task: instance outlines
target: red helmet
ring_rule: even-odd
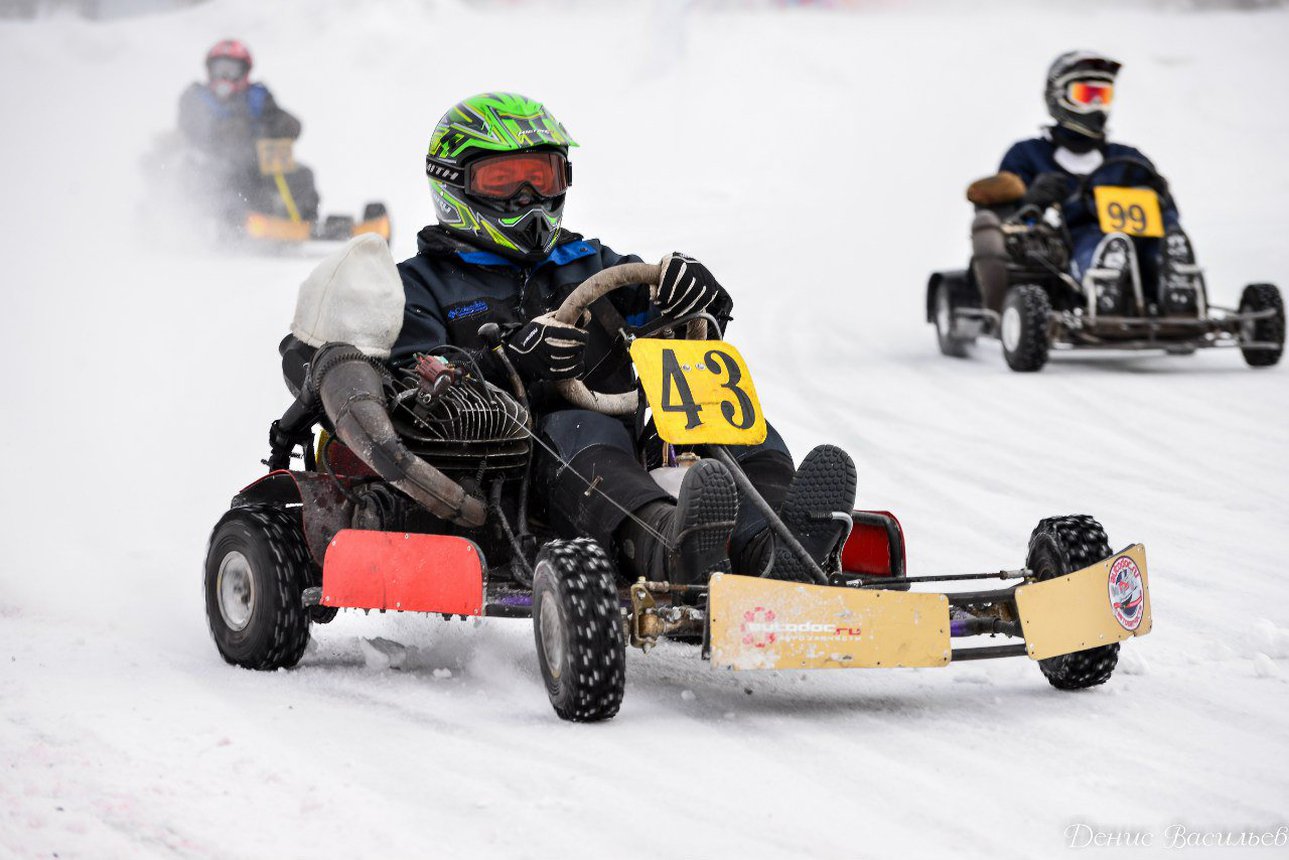
[[[207,52],[206,61],[210,88],[222,98],[244,91],[249,87],[249,74],[253,64],[250,52],[242,42],[230,38],[218,42]]]

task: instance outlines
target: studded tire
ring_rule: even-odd
[[[1046,292],[1041,286],[1026,284],[1011,288],[1005,297],[1000,327],[1000,337],[1006,362],[1014,372],[1032,372],[1041,370],[1048,360],[1049,348],[1049,321],[1051,313],[1051,302]]]
[[[271,670],[295,666],[305,652],[309,636],[309,615],[302,601],[303,589],[310,583],[311,563],[298,515],[272,505],[252,505],[231,509],[220,520],[212,533],[205,568],[206,615],[211,633],[220,654],[228,663],[255,670]]]
[[[625,688],[626,645],[623,632],[614,567],[600,545],[589,539],[548,542],[539,553],[534,571],[533,598],[534,633],[540,668],[552,706],[560,718],[575,722],[594,722],[610,719],[619,711]]]
[[[1277,287],[1272,284],[1249,284],[1243,292],[1239,308],[1241,313],[1268,310],[1275,310],[1274,316],[1248,323],[1242,331],[1242,339],[1264,342],[1274,342],[1280,344],[1280,348],[1275,350],[1253,349],[1240,349],[1249,367],[1267,367],[1276,365],[1282,356],[1286,325],[1283,299]]]
[[[1112,553],[1103,526],[1093,518],[1084,514],[1043,519],[1033,531],[1030,540],[1026,566],[1037,575],[1038,581],[1045,581],[1079,570],[1109,557]],[[1110,677],[1117,663],[1119,644],[1115,643],[1039,661],[1040,669],[1054,687],[1063,690],[1083,689],[1105,683]]]

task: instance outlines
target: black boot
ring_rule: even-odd
[[[625,569],[633,579],[643,576],[652,581],[668,581],[674,584],[705,584],[711,572],[729,572],[728,543],[738,511],[737,489],[727,469],[716,460],[702,460],[687,470],[681,485],[677,503],[653,502],[644,506],[623,522],[617,533]]]
[[[780,518],[817,565],[822,565],[849,531],[857,484],[857,472],[853,461],[843,449],[831,445],[821,445],[809,452],[795,474],[779,512]],[[774,540],[769,529],[749,543],[739,561],[749,575],[767,575],[773,578],[806,582],[814,580],[809,568],[784,542]]]
[[[1114,316],[1128,316],[1137,305],[1132,280],[1135,254],[1130,239],[1120,234],[1112,234],[1102,239],[1095,251],[1088,270],[1084,277],[1084,290],[1093,293],[1098,314]]]
[[[1160,314],[1164,316],[1180,316],[1193,317],[1199,314],[1201,296],[1204,290],[1202,274],[1196,263],[1192,247],[1188,237],[1179,226],[1166,230],[1163,240],[1158,285],[1158,298]]]

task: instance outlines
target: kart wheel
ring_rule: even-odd
[[[1277,286],[1270,284],[1252,284],[1245,287],[1238,310],[1243,313],[1274,309],[1274,315],[1269,318],[1241,323],[1240,341],[1275,342],[1281,347],[1274,350],[1240,348],[1245,360],[1250,367],[1266,367],[1276,365],[1281,358],[1285,336],[1285,312],[1282,298]]]
[[[1111,556],[1111,551],[1103,526],[1091,517],[1083,514],[1043,519],[1031,534],[1026,566],[1037,575],[1038,582],[1049,580],[1081,569]],[[1119,644],[1115,643],[1039,661],[1040,669],[1054,687],[1064,690],[1083,689],[1101,684],[1109,679],[1117,663]]]
[[[614,569],[604,551],[591,539],[549,542],[540,550],[534,572],[533,595],[534,632],[540,668],[553,709],[563,719],[576,722],[592,722],[610,719],[618,712],[625,689],[625,644]]]
[[[967,347],[970,341],[957,337],[953,333],[953,315],[955,308],[950,285],[942,281],[936,289],[934,309],[934,321],[939,348],[942,354],[946,356],[961,358],[968,355]]]
[[[1020,372],[1039,371],[1048,359],[1049,345],[1048,329],[1051,306],[1047,293],[1038,285],[1020,285],[1009,290],[1005,299],[1000,328],[1000,335],[1005,359],[1012,370]]]
[[[301,599],[310,577],[310,559],[298,516],[271,505],[253,505],[232,509],[223,516],[212,533],[205,569],[206,613],[212,636],[220,653],[228,663],[251,669],[268,670],[292,667],[301,659],[308,641],[309,618]]]

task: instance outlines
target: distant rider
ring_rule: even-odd
[[[739,504],[733,477],[718,460],[704,458],[687,470],[676,499],[654,482],[642,461],[657,465],[658,446],[640,437],[632,416],[618,418],[573,407],[554,390],[553,381],[580,378],[598,392],[634,391],[630,359],[619,331],[659,316],[677,318],[705,310],[725,324],[734,303],[704,264],[679,253],[668,254],[655,306],[645,285],[620,289],[592,304],[585,331],[556,322],[550,314],[575,287],[604,268],[638,260],[560,227],[572,175],[568,149],[576,145],[562,124],[540,103],[513,93],[492,92],[468,98],[452,107],[434,128],[425,164],[438,222],[419,231],[417,255],[398,265],[405,295],[403,324],[389,361],[396,365],[411,363],[414,356],[449,344],[480,352],[489,379],[505,388],[506,376],[477,333],[483,323],[497,323],[505,334],[505,352],[527,386],[541,445],[535,446],[532,487],[538,509],[561,537],[591,536],[617,557],[625,575],[693,584],[714,568],[757,574],[773,566],[771,575],[791,579],[807,578],[805,565],[774,541],[764,518],[749,504]],[[731,449],[747,475],[817,561],[822,562],[845,534],[857,484],[854,464],[841,449],[823,445],[811,452],[797,471],[781,436],[771,428],[764,444]],[[289,367],[292,351],[317,346],[298,343],[284,347],[284,359]],[[837,510],[846,513],[845,524],[829,516]]]
[[[202,157],[203,168],[200,184],[208,194],[215,195],[236,215],[249,202],[257,202],[264,186],[260,176],[256,143],[262,139],[278,138],[297,139],[301,132],[301,122],[279,106],[264,83],[249,81],[253,62],[248,48],[240,41],[225,38],[212,46],[206,56],[207,83],[192,83],[180,97],[178,126],[187,145]],[[318,200],[311,173],[306,167],[298,166],[289,178],[294,201],[305,220],[316,218]]]
[[[1170,265],[1194,263],[1189,242],[1181,229],[1178,212],[1170,195],[1160,195],[1166,245],[1153,238],[1133,238],[1129,246],[1120,235],[1102,233],[1096,211],[1076,195],[1080,180],[1109,160],[1127,157],[1151,164],[1144,154],[1134,147],[1108,141],[1106,127],[1120,63],[1101,54],[1080,50],[1060,54],[1048,69],[1044,94],[1048,112],[1056,122],[1039,137],[1016,142],[1003,157],[998,175],[973,183],[967,198],[981,207],[1003,204],[1033,204],[1042,209],[1058,203],[1072,242],[1070,270],[1075,279],[1086,280],[1090,270],[1117,271],[1122,274],[1114,283],[1098,285],[1102,292],[1128,288],[1126,270],[1130,259],[1135,255],[1141,270],[1143,291],[1148,301],[1156,300],[1157,283],[1170,275]],[[1123,163],[1110,165],[1096,174],[1096,185],[1140,185],[1147,177],[1144,169]],[[982,284],[989,304],[991,290]]]

